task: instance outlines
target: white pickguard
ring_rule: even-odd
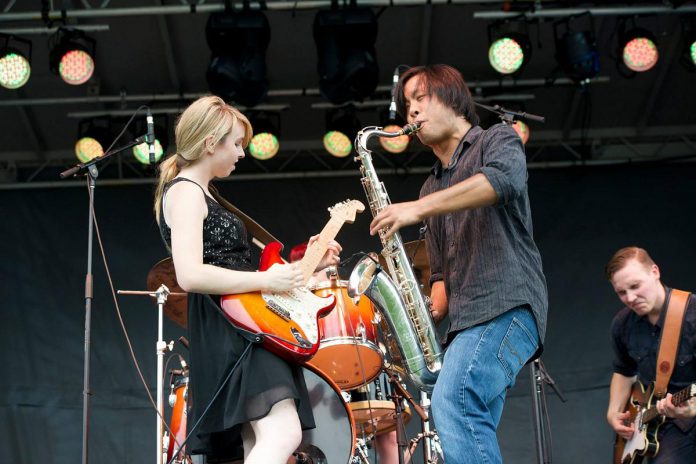
[[[331,298],[320,297],[311,292],[305,287],[299,287],[287,292],[273,293],[262,293],[262,297],[270,309],[284,319],[294,321],[302,330],[309,343],[316,344],[319,339],[319,335],[317,321],[317,312],[328,305],[327,302]]]
[[[634,455],[636,452],[644,450],[646,446],[646,440],[643,431],[642,416],[642,412],[638,414],[633,423],[634,432],[630,439],[626,441],[622,456],[622,462],[627,457]]]

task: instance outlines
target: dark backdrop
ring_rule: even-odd
[[[634,243],[648,249],[661,267],[664,282],[675,287],[694,290],[693,275],[689,270],[696,256],[693,233],[696,166],[686,164],[531,170],[529,180],[536,239],[541,251],[550,294],[549,324],[543,362],[569,401],[563,404],[547,389],[555,463],[607,462],[613,437],[605,419],[611,359],[607,325],[620,305],[603,276],[603,265],[617,248]],[[0,286],[1,290],[0,357],[4,380],[0,402],[0,463],[76,463],[81,457],[82,396],[84,335],[84,279],[86,270],[87,192],[85,188],[0,190],[0,210],[2,214],[0,250]],[[133,366],[110,293],[99,250],[95,244],[92,334],[91,462],[104,463],[154,463],[155,418]],[[365,199],[357,176],[348,178],[220,182],[222,194],[248,212],[289,247],[318,232],[328,219],[327,207],[346,198]],[[148,270],[166,254],[151,213],[152,185],[97,186],[96,212],[115,289],[144,290]],[[534,463],[535,449],[531,391],[526,368],[509,396],[499,433],[506,463]],[[148,297],[125,296],[118,299],[127,331],[154,396],[156,370],[156,307]],[[369,212],[364,212],[353,225],[345,225],[339,235],[346,257],[357,251],[380,250],[378,240],[368,236]],[[394,202],[415,197],[424,177],[420,175],[382,177]],[[166,340],[177,339],[185,331],[166,319],[164,329]],[[402,232],[407,241],[416,237],[415,227]]]

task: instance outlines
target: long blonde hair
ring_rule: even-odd
[[[220,98],[216,96],[205,96],[198,99],[185,109],[179,118],[175,127],[176,152],[171,155],[159,165],[159,180],[156,188],[154,202],[154,211],[157,222],[160,223],[160,211],[165,185],[178,175],[182,168],[195,164],[204,155],[206,139],[212,136],[214,146],[219,143],[231,132],[237,123],[243,124],[245,133],[243,147],[247,146],[252,136],[252,129],[249,120],[237,109],[227,104]]]

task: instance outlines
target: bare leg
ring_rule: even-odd
[[[301,442],[302,436],[301,426],[293,398],[287,399],[275,404],[267,416],[250,424],[254,434],[255,442],[248,455],[245,448],[245,464],[285,464]]]
[[[253,448],[255,444],[255,438],[253,430],[250,424],[248,423],[242,425],[241,436],[243,444],[244,454],[244,461],[246,461],[250,452]]]

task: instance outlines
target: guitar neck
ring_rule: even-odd
[[[691,385],[677,392],[672,395],[672,403],[676,406],[680,406],[691,398],[696,396],[696,384]],[[652,406],[643,412],[642,422],[646,423],[651,421],[660,415],[657,410],[656,406]]]
[[[329,241],[335,238],[344,223],[340,218],[332,217],[325,226],[320,233],[318,240],[308,247],[299,265],[304,277],[305,284],[311,277],[327,250]]]

